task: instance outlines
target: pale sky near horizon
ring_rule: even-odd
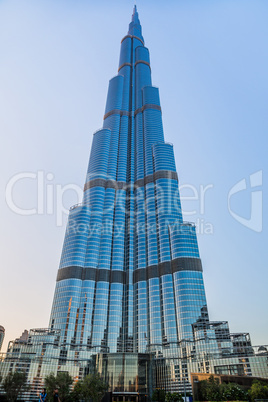
[[[153,85],[159,86],[166,142],[173,143],[186,220],[196,222],[210,317],[211,321],[228,320],[232,332],[250,332],[254,345],[268,344],[267,202],[268,96],[268,26],[267,22],[268,2],[256,0],[183,0],[166,1],[138,0],[137,5],[146,46],[150,49]],[[56,277],[66,225],[66,214],[62,219],[57,206],[62,188],[67,185],[83,188],[93,133],[102,125],[109,79],[117,74],[121,38],[127,33],[134,3],[128,0],[100,1],[80,0],[0,0],[0,122],[1,144],[0,152],[1,218],[0,232],[1,240],[0,322],[7,330],[2,352],[6,351],[8,341],[20,336],[24,329],[47,327],[53,298]],[[12,201],[22,209],[37,208],[37,174],[44,194],[39,201],[39,212],[32,215],[21,215],[12,211],[5,198],[6,189],[12,177],[19,174],[31,176],[20,180],[13,186]],[[235,185],[244,179],[248,188],[232,195],[230,206],[231,213],[228,207],[228,194]],[[63,195],[65,208],[78,202],[75,192],[70,190]],[[262,183],[250,190],[250,174],[262,172]],[[210,186],[204,195],[204,209],[201,199],[202,187]],[[263,207],[261,212],[259,200],[257,191],[262,191]],[[194,195],[195,190],[198,199],[189,201],[185,197]],[[239,217],[246,219],[250,229],[239,221]],[[53,211],[47,199],[52,199]]]

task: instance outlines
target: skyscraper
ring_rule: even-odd
[[[106,105],[103,127],[94,134],[85,185],[83,203],[71,208],[57,280],[55,295],[50,320],[50,327],[62,330],[60,343],[68,348],[75,348],[77,355],[85,349],[104,354],[134,353],[151,355],[165,359],[166,377],[160,381],[167,383],[176,364],[169,366],[170,359],[187,356],[193,356],[207,348],[204,344],[210,339],[209,348],[221,356],[234,350],[227,322],[210,323],[208,314],[201,263],[194,224],[183,221],[181,210],[173,146],[165,141],[164,136],[158,87],[152,86],[149,52],[145,46],[137,11],[135,6],[128,33],[122,40],[118,74],[110,80]],[[178,373],[189,381],[186,364],[176,368]],[[250,346],[250,338],[244,335],[243,344]],[[211,370],[209,362],[205,362],[206,371]]]
[[[103,127],[94,134],[82,204],[74,206],[71,210],[58,274],[54,301],[51,314],[50,326],[61,329],[61,341],[67,344],[86,344],[103,351],[118,352],[145,352],[158,350],[160,345],[167,344],[172,345],[183,339],[192,339],[192,324],[198,320],[208,320],[202,270],[194,225],[183,221],[180,206],[178,182],[172,145],[165,142],[164,137],[158,88],[152,86],[149,52],[144,45],[138,14],[135,8],[127,36],[122,41],[118,75],[110,80]],[[182,281],[187,286],[181,287]],[[191,293],[191,298],[184,296]]]
[[[62,253],[48,330],[31,330],[27,341],[20,350],[25,354],[35,350],[37,360],[30,370],[32,383],[39,384],[48,372],[68,371],[76,378],[81,378],[95,367],[109,384],[111,391],[123,394],[151,393],[153,386],[173,391],[191,389],[190,374],[196,372],[204,373],[231,374],[268,377],[267,349],[255,349],[251,344],[249,334],[230,334],[228,322],[209,322],[202,268],[194,223],[183,222],[173,147],[164,140],[161,108],[158,89],[152,85],[149,52],[145,46],[137,11],[135,6],[128,33],[122,40],[118,74],[110,80],[103,125],[94,135],[84,189],[83,203],[71,207]]]

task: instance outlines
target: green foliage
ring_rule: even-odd
[[[17,371],[13,373],[9,373],[3,382],[3,388],[6,394],[6,397],[8,401],[13,402],[17,401],[17,399],[21,393],[26,391],[30,389],[30,387],[27,383],[27,374],[23,371]]]
[[[220,391],[219,380],[212,375],[211,375],[208,380],[206,380],[200,381],[200,387],[199,389],[200,399],[204,401],[221,401],[221,395]]]
[[[268,387],[267,383],[263,383],[260,381],[256,380],[254,381],[253,381],[252,385],[249,391],[248,392],[251,399],[253,401],[256,399],[268,399]]]
[[[176,392],[174,393],[167,392],[169,393],[166,393],[165,398],[165,402],[182,402],[183,400],[182,395]]]
[[[79,401],[83,396],[83,386],[82,381],[78,381],[75,385],[72,393],[72,399],[75,401]]]
[[[67,402],[71,400],[70,389],[71,386],[73,382],[72,378],[68,372],[59,372],[56,376],[52,373],[45,378],[45,385],[47,392],[48,397],[48,401],[53,401],[53,394],[55,389],[58,389],[61,402]]]
[[[183,400],[182,395],[176,392],[175,393],[167,392],[167,394],[164,390],[160,389],[155,389],[152,396],[152,401],[163,402],[182,402]]]
[[[200,400],[207,401],[248,401],[248,396],[247,392],[236,383],[220,384],[218,379],[211,375],[208,380],[200,381],[199,396]]]
[[[152,396],[152,401],[165,402],[165,391],[161,389],[155,389]]]
[[[90,374],[86,376],[83,380],[77,382],[74,387],[73,396],[74,400],[78,401],[76,400],[82,399],[85,401],[100,402],[105,394],[108,388],[108,386],[102,379],[98,373],[96,374]]]
[[[248,399],[248,393],[237,384],[235,383],[229,383],[227,384],[221,384],[220,387],[220,391],[222,399],[222,401],[247,401]]]

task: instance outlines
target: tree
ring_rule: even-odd
[[[248,401],[248,396],[247,392],[236,383],[227,383],[219,384],[219,380],[211,375],[208,380],[200,381],[199,390],[199,399],[205,401]]]
[[[72,394],[72,398],[75,402],[76,401],[80,400],[83,396],[83,381],[79,381],[75,384]]]
[[[254,381],[253,381],[252,385],[248,393],[252,401],[253,401],[256,399],[268,399],[268,386],[266,383],[262,383],[261,381],[256,380]]]
[[[90,374],[86,376],[83,380],[77,382],[75,385],[74,389],[73,394],[76,400],[79,399],[83,399],[86,401],[98,402],[101,401],[106,392],[108,388],[108,386],[102,379],[98,373],[94,374]]]
[[[165,396],[165,402],[182,402],[183,400],[182,395],[176,392],[174,393],[168,392]]]
[[[27,374],[23,371],[16,371],[13,373],[9,373],[4,380],[2,385],[3,385],[4,392],[5,390],[7,400],[11,402],[15,402],[21,393],[25,392],[30,389],[30,387],[27,383]]]
[[[208,380],[206,380],[200,381],[199,390],[199,396],[200,400],[207,401],[220,401],[221,399],[221,394],[220,389],[219,380],[212,375],[211,375]]]
[[[241,388],[238,384],[234,383],[230,383],[226,384],[224,383],[220,385],[220,390],[222,398],[221,397],[222,401],[247,401],[248,399],[248,395],[246,391]]]
[[[160,389],[155,389],[152,396],[152,401],[165,402],[165,396],[166,394],[164,390]]]
[[[70,392],[70,388],[73,382],[73,379],[68,372],[59,372],[56,376],[52,373],[45,378],[45,386],[47,390],[48,400],[48,401],[52,401],[53,399],[53,393],[55,389],[59,389],[59,395],[61,402],[66,402],[70,400],[71,399]]]

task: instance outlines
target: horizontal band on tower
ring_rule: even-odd
[[[151,68],[150,63],[143,60],[137,60],[135,63],[135,68],[136,66],[136,65],[141,63],[146,65],[149,66],[150,70]]]
[[[132,68],[132,64],[127,62],[125,63],[124,63],[121,65],[120,66],[118,69],[118,73],[123,67],[128,66]]]
[[[182,258],[177,258],[173,260],[161,263],[144,268],[138,269],[133,272],[133,283],[141,281],[145,281],[154,278],[169,274],[173,274],[180,271],[197,271],[202,272],[202,264],[200,258],[184,257],[180,257]]]
[[[142,39],[134,35],[127,35],[121,40],[121,44],[125,39],[130,38],[134,38],[138,40],[144,45],[144,43]]]
[[[133,112],[125,111],[123,111],[119,109],[113,109],[105,114],[103,118],[104,120],[108,117],[114,114],[116,114],[122,116],[126,116],[131,117],[133,114]],[[139,113],[143,112],[144,110],[151,109],[157,110],[161,112],[161,106],[154,104],[146,104],[141,107],[135,110],[134,115],[135,116]]]
[[[97,281],[95,282],[101,281],[113,283],[124,283],[126,275],[125,271],[113,270],[102,269],[90,268],[91,267],[85,268],[77,266],[70,266],[68,267],[62,268],[58,270],[57,281],[68,279],[90,280]]]
[[[146,104],[140,108],[136,109],[134,113],[134,117],[135,116],[139,113],[143,112],[144,110],[151,109],[157,110],[161,112],[162,110],[161,111],[161,106],[153,104]]]
[[[146,65],[149,66],[150,70],[151,68],[150,63],[143,60],[137,60],[134,65],[135,66],[134,67],[138,66],[136,65],[141,63]],[[123,67],[128,66],[132,68],[133,66],[131,63],[126,62],[122,64],[121,64],[118,69],[118,73]]]
[[[143,268],[133,271],[133,283],[136,283],[140,281],[145,281],[154,278],[169,274],[173,274],[180,271],[195,271],[202,272],[202,264],[200,258],[182,257],[170,261],[161,263]],[[99,281],[114,283],[128,283],[130,271],[99,269],[87,267],[87,268],[76,266],[69,266],[58,270],[57,278],[57,282],[68,279],[91,280],[98,282]]]
[[[105,120],[108,117],[114,114],[117,114],[121,116],[125,116],[125,115],[129,117],[133,114],[132,113],[128,111],[123,111],[119,109],[114,109],[110,111],[105,114],[103,119]]]
[[[89,188],[98,187],[108,188],[112,188],[116,190],[123,189],[127,186],[127,183],[125,182],[118,181],[109,179],[109,180],[99,178],[97,179],[93,179],[84,184],[84,191],[88,190]]]
[[[147,184],[152,183],[160,179],[170,179],[178,181],[178,177],[177,172],[166,170],[161,170],[154,173],[155,174],[148,175],[143,178],[138,180],[133,183],[126,183],[126,182],[107,179],[98,178],[90,180],[84,185],[84,191],[94,187],[112,188],[116,190],[126,190],[130,188],[134,183],[134,188],[144,187]]]
[[[178,177],[177,172],[165,170],[161,170],[149,175],[148,175],[143,178],[138,180],[134,183],[135,187],[142,187],[146,185],[147,184],[154,182],[159,179],[170,179],[178,181]]]

